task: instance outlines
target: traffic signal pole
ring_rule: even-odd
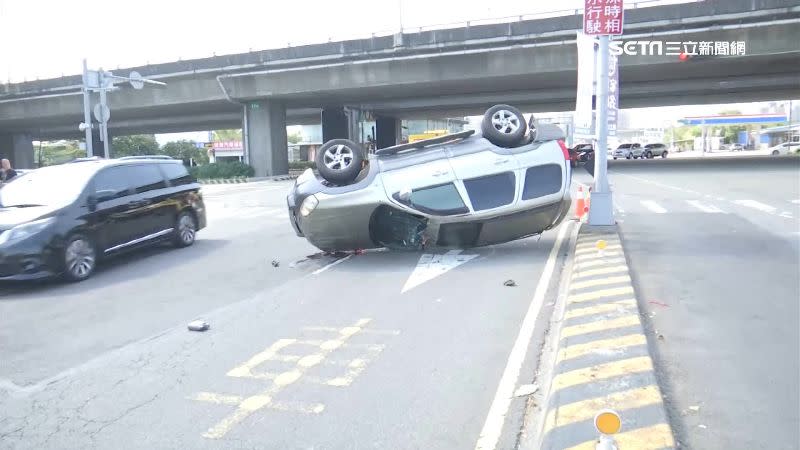
[[[600,35],[599,40],[597,73],[597,118],[596,122],[597,132],[597,145],[595,149],[594,167],[594,185],[590,196],[591,200],[588,222],[591,225],[614,225],[612,193],[608,182],[607,173],[608,110],[609,90],[609,35]]]

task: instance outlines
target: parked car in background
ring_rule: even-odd
[[[416,250],[430,246],[462,248],[495,244],[541,233],[558,225],[569,212],[571,173],[569,150],[563,142],[564,132],[555,125],[537,124],[533,118],[527,123],[519,110],[508,105],[496,105],[485,112],[480,135],[472,130],[377,150],[368,156],[357,143],[343,139],[332,139],[320,148],[316,158],[318,174],[309,169],[299,177],[287,198],[290,222],[296,233],[323,251],[381,248]]]
[[[665,144],[658,143],[644,145],[642,157],[650,159],[657,157],[666,158],[669,152]]]
[[[796,141],[786,142],[769,148],[768,150],[770,155],[774,156],[783,155],[789,155],[794,154],[800,151],[800,142]]]
[[[594,149],[591,143],[585,144],[579,144],[573,148],[577,155],[579,162],[585,162],[591,158],[593,158]]]
[[[613,159],[623,158],[628,159],[637,158],[642,155],[642,146],[638,143],[628,143],[619,145],[614,151],[612,155]]]
[[[163,241],[169,241],[177,247],[185,247],[194,244],[196,232],[206,226],[206,213],[199,185],[191,176],[180,160],[143,158],[118,159],[86,159],[55,166],[44,167],[15,178],[0,188],[0,279],[31,279],[59,275],[71,281],[82,281],[93,273],[99,260],[112,254]]]

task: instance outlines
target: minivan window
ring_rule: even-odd
[[[97,174],[94,180],[94,189],[98,201],[107,201],[123,197],[130,194],[130,188],[132,180],[128,179],[129,173],[123,166],[105,168]]]
[[[88,181],[97,168],[86,165],[76,164],[61,165],[39,168],[14,179],[0,187],[0,207],[20,207],[44,205],[60,207],[68,205],[77,199],[83,191]]]
[[[141,193],[166,187],[166,182],[161,172],[158,168],[156,164],[138,164],[140,165],[123,166],[127,172],[126,176],[135,193]]]
[[[169,164],[161,164],[159,165],[164,172],[171,185],[174,186],[193,183],[194,181],[186,168],[183,164],[175,163],[171,163]]]

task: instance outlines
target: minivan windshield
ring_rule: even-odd
[[[633,144],[622,144],[618,146],[618,150],[619,149],[631,148]]]
[[[11,207],[56,206],[65,206],[77,199],[96,168],[79,164],[67,164],[56,166],[50,166],[31,171],[10,181],[0,187],[0,207],[6,208]]]

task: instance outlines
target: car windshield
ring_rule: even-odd
[[[618,148],[618,149],[622,149],[631,148],[632,146],[632,144],[621,144]]]
[[[64,206],[77,199],[91,174],[95,169],[91,167],[71,164],[43,168],[32,171],[5,184],[0,189],[0,207],[55,206]]]

